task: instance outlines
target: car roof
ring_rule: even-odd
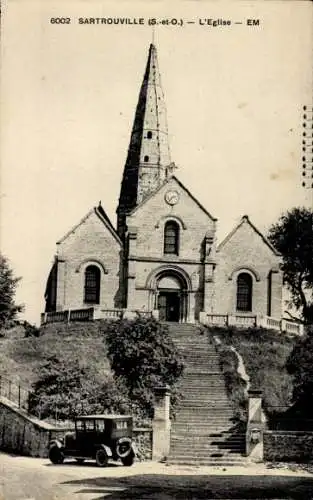
[[[98,414],[94,415],[85,415],[76,417],[75,420],[94,419],[104,419],[111,420],[115,419],[116,420],[121,419],[132,418],[131,415],[113,415],[101,414]]]

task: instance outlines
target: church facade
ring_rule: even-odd
[[[156,47],[151,44],[134,120],[127,157],[123,174],[117,212],[117,223],[115,228],[101,204],[91,209],[57,244],[57,254],[47,282],[46,295],[46,313],[92,307],[99,311],[120,310],[152,313],[161,320],[179,322],[195,322],[205,315],[226,315],[239,314],[243,317],[254,315],[281,318],[282,296],[282,277],[279,270],[280,256],[269,242],[245,215],[231,233],[219,245],[216,240],[217,219],[202,206],[177,177],[175,164],[171,162],[168,138],[165,102],[159,73]]]

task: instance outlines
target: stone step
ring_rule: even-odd
[[[214,398],[214,397],[189,399],[189,396],[186,393],[184,399],[181,401],[179,409],[186,408],[189,412],[194,406],[197,410],[200,408],[209,409],[213,408],[226,409],[233,409],[227,398],[223,399],[218,397]]]
[[[215,378],[220,380],[224,380],[223,373],[219,370],[221,369],[211,370],[207,367],[201,371],[203,372],[201,373],[186,369],[184,372],[183,377],[183,379],[189,378],[187,379],[192,380],[194,379],[199,381],[199,382],[207,380],[209,378],[213,380]]]
[[[218,447],[212,446],[212,447],[193,449],[195,448],[189,449],[188,447],[176,448],[171,449],[171,456],[176,457],[187,455],[192,456],[196,458],[209,457],[214,455],[225,456],[230,456],[232,457],[237,455],[241,456],[245,453],[243,448],[233,449],[219,449]]]
[[[229,401],[226,393],[224,388],[209,388],[206,392],[199,390],[195,388],[187,388],[179,386],[179,389],[182,395],[181,401],[188,400],[216,401],[224,402]]]
[[[210,374],[216,374],[219,370],[219,366],[209,362],[201,363],[195,361],[193,362],[184,362],[184,374],[195,373],[195,374],[201,372],[202,372],[209,375]]]
[[[227,438],[229,439],[221,438],[212,438],[206,439],[208,438],[202,439],[188,439],[175,436],[171,436],[171,448],[184,447],[195,449],[202,447],[206,448],[212,446],[217,446],[221,448],[230,449],[237,448],[241,448],[241,449],[245,447],[245,439],[241,438]]]
[[[184,413],[192,415],[193,413],[200,414],[203,416],[208,415],[214,417],[221,412],[234,413],[234,407],[225,400],[221,404],[221,401],[216,398],[216,400],[212,399],[209,401],[197,400],[194,409],[190,400],[185,404],[184,400],[181,401],[179,406],[176,408],[175,413],[178,414],[180,410],[184,410]]]
[[[199,435],[205,432],[205,434],[209,434],[222,431],[226,429],[230,429],[231,425],[227,419],[223,420],[219,419],[218,423],[215,423],[214,420],[209,421],[208,419],[207,423],[203,423],[203,421],[194,419],[191,420],[186,418],[180,417],[178,421],[173,421],[172,426],[172,430],[180,433],[181,434],[185,433],[186,434],[191,433],[191,435],[195,435],[199,434]]]
[[[187,419],[190,418],[193,420],[201,420],[209,422],[217,418],[217,416],[223,415],[227,415],[228,418],[232,418],[234,415],[234,410],[226,406],[224,408],[220,408],[216,406],[201,405],[201,407],[199,403],[199,406],[191,407],[193,406],[181,406],[176,412],[176,420],[183,418]]]
[[[180,384],[177,386],[182,387],[186,389],[194,390],[195,392],[200,391],[210,393],[208,392],[211,388],[212,390],[217,389],[221,389],[222,387],[224,394],[226,390],[225,385],[223,381],[211,380],[209,379],[205,381],[203,380],[199,383],[195,380],[182,379]]]
[[[202,370],[201,372],[197,371],[191,370],[187,368],[184,372],[181,381],[182,384],[191,385],[201,387],[207,387],[209,384],[218,383],[225,386],[224,378],[222,374],[218,373],[214,370]]]
[[[233,411],[221,412],[223,411],[211,411],[204,414],[198,416],[196,411],[192,413],[185,412],[179,413],[179,409],[176,414],[176,420],[172,420],[177,424],[181,423],[185,425],[188,421],[191,427],[192,423],[202,424],[205,426],[215,424],[217,421],[222,423],[229,422],[231,423],[231,421],[234,416]]]
[[[182,390],[188,392],[188,394],[201,394],[201,396],[206,395],[210,395],[211,393],[215,393],[220,392],[222,396],[227,395],[225,385],[221,382],[219,383],[208,380],[206,384],[204,383],[197,385],[196,382],[192,382],[185,380],[184,382],[182,379],[181,384],[176,385]]]
[[[188,381],[183,382],[177,386],[182,391],[187,393],[191,395],[195,395],[199,394],[201,397],[205,395],[210,396],[210,394],[217,394],[219,391],[222,397],[227,396],[225,385],[221,383],[219,384],[208,381],[207,384],[202,384],[197,386],[196,383],[188,383]]]
[[[222,432],[226,430],[230,430],[232,428],[232,424],[233,423],[226,419],[224,421],[220,421],[216,423],[212,422],[205,424],[200,424],[199,422],[191,424],[184,422],[172,422],[172,435],[179,435],[202,436],[206,436],[210,437],[213,434],[217,434]]]
[[[206,449],[213,446],[218,447],[222,449],[241,449],[245,447],[245,439],[227,438],[213,438],[191,439],[184,439],[175,436],[171,436],[171,449],[174,448],[176,449],[179,448],[197,449],[202,447]]]
[[[193,362],[197,362],[202,365],[204,364],[207,365],[207,364],[216,365],[218,368],[216,371],[219,371],[219,366],[220,366],[219,359],[218,359],[202,354],[198,356],[193,354],[194,355],[184,354],[181,350],[179,351],[183,358],[185,363]]]
[[[236,442],[245,442],[245,434],[235,434],[231,431],[227,432],[213,432],[205,436],[194,436],[182,434],[175,432],[171,429],[171,439],[174,443],[180,441],[189,444],[193,444],[209,442],[222,442],[230,440]]]
[[[227,428],[227,424],[223,425],[223,424],[219,426],[210,426],[198,427],[196,431],[193,425],[193,428],[189,428],[186,426],[181,425],[177,426],[173,426],[172,431],[175,437],[176,436],[182,436],[182,440],[187,435],[201,438],[209,439],[212,434],[216,433],[221,432],[226,428]]]
[[[196,353],[206,353],[208,356],[219,357],[219,356],[215,348],[208,345],[206,339],[202,342],[196,342],[193,340],[186,342],[179,341],[174,341],[174,343],[178,349],[180,349],[183,351],[191,354]]]
[[[235,466],[248,466],[247,458],[243,457],[210,457],[202,459],[198,459],[195,457],[173,457],[169,456],[168,463],[175,465],[183,465],[206,466],[226,467]]]
[[[180,389],[182,396],[181,395],[180,405],[184,405],[185,401],[187,406],[190,406],[190,403],[195,402],[199,402],[199,403],[203,402],[203,404],[207,405],[211,402],[214,407],[220,403],[223,405],[228,404],[229,409],[232,406],[224,392],[219,390],[214,391],[212,390],[210,394],[200,392],[184,390]]]
[[[237,441],[231,442],[219,442],[214,440],[210,441],[203,440],[203,442],[193,443],[189,443],[185,441],[176,440],[172,442],[171,449],[171,453],[174,449],[176,453],[179,449],[180,451],[186,450],[198,452],[200,449],[205,451],[213,449],[217,449],[223,451],[234,451],[239,452],[243,451],[245,447],[245,443],[242,441],[235,442]]]

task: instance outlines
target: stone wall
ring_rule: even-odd
[[[63,436],[67,429],[60,429],[33,417],[31,417],[21,410],[17,409],[13,404],[3,398],[0,398],[0,449],[6,451],[12,452],[17,454],[35,457],[47,457],[48,453],[48,445],[50,440],[54,438]]]
[[[264,461],[279,462],[286,461],[293,462],[305,462],[313,460],[313,432],[295,431],[265,431],[263,435],[264,443]]]
[[[100,307],[111,309],[121,305],[121,300],[122,292],[119,288],[120,283],[119,278],[121,244],[108,228],[104,224],[95,211],[91,211],[85,219],[76,229],[71,231],[58,245],[58,270],[57,303],[57,310],[78,309],[85,307],[84,298],[84,288],[85,270],[88,265],[94,265],[98,267],[101,273],[100,294]]]
[[[252,314],[269,315],[276,318],[281,318],[282,284],[282,277],[280,272],[278,272],[279,258],[265,242],[262,237],[253,227],[247,216],[244,216],[236,231],[230,234],[220,245],[217,249],[217,264],[214,278],[215,284],[215,291],[213,301],[213,311],[222,314],[236,313],[236,302],[237,280],[238,275],[242,272],[248,273],[252,278]]]
[[[64,437],[65,432],[74,429],[64,428],[58,428],[29,415],[22,410],[16,408],[15,405],[4,398],[0,398],[0,450],[11,452],[21,455],[46,458],[48,455],[48,444],[51,439]],[[138,458],[140,461],[151,460],[152,456],[152,428],[135,428],[133,432],[133,437],[138,453]]]
[[[138,453],[138,458],[140,461],[151,460],[152,458],[152,428],[135,428],[133,431],[133,439],[137,449]]]

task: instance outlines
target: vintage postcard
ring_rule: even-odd
[[[244,383],[254,391],[246,401],[255,418],[229,427],[232,412],[216,352],[222,340],[214,334],[209,345],[198,333],[204,328],[269,330],[294,336],[301,335],[310,315],[310,289],[299,297],[291,285],[287,290],[281,254],[274,228],[282,215],[299,208],[304,218],[313,210],[313,146],[312,105],[313,9],[311,1],[194,1],[174,2],[54,0],[5,0],[1,8],[1,252],[19,278],[15,299],[25,307],[19,320],[52,331],[78,324],[78,329],[104,321],[153,321],[166,326],[186,358],[188,376],[182,386],[185,397],[170,430],[169,395],[164,388],[156,395],[153,422],[137,425],[144,457],[186,469],[168,477],[165,466],[142,462],[136,479],[121,479],[114,484],[115,468],[99,485],[91,480],[99,471],[71,466],[68,474],[72,485],[66,487],[66,473],[60,472],[57,494],[53,497],[51,467],[47,467],[47,487],[39,477],[36,488],[21,467],[19,473],[27,495],[12,481],[12,496],[4,479],[3,498],[84,498],[112,498],[177,498],[202,498],[207,487],[209,498],[222,498],[222,476],[210,485],[205,482],[201,466],[226,474],[225,500],[241,488],[257,492],[275,490],[275,473],[263,483],[242,480],[233,471],[257,462],[265,475],[263,459],[282,461],[288,456],[274,448],[272,436],[263,437],[266,417],[261,409],[263,387],[251,387],[240,348],[237,354]],[[112,457],[132,465],[132,448],[71,449],[58,443],[49,458],[59,464],[67,455],[81,461],[91,457],[103,466]],[[76,432],[103,430],[108,423],[82,420],[76,426]],[[21,384],[9,369],[20,370],[16,355],[11,365],[5,365],[5,378]],[[35,415],[51,417],[48,408],[32,403]],[[287,402],[277,396],[269,401],[279,413]],[[117,419],[116,428],[128,437],[128,421]],[[55,402],[54,420],[58,423],[65,410]],[[92,365],[96,355],[95,347],[85,357],[83,362]],[[297,462],[300,444],[281,445],[294,450],[292,457]],[[9,461],[5,458],[5,478],[12,474]],[[84,344],[81,338],[73,350],[84,352]],[[27,366],[31,384],[39,381]],[[93,414],[107,407],[88,406]],[[155,474],[149,487],[147,476]],[[51,338],[47,344],[55,353]],[[6,385],[6,398],[12,387]]]

